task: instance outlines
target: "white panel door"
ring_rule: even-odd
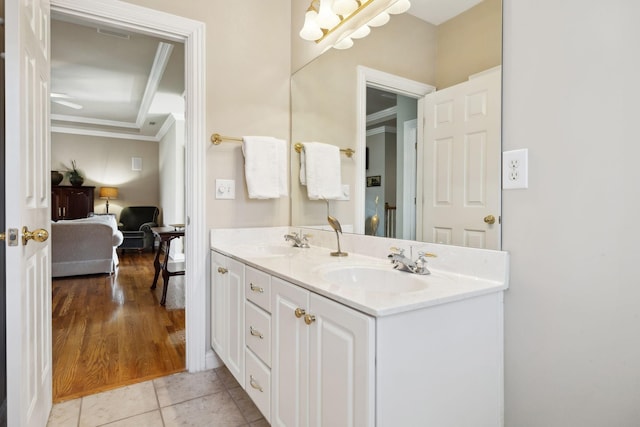
[[[309,304],[309,292],[299,287],[273,277],[271,290],[272,324],[272,395],[271,424],[275,426],[304,427],[308,426],[308,328],[304,321],[302,316],[307,313]],[[296,317],[296,308],[300,310]]]
[[[27,227],[30,231],[45,229],[40,235],[43,239],[50,230],[50,193],[49,88],[50,76],[49,3],[45,0],[13,0],[5,2],[6,141],[6,193],[5,206],[7,227],[18,229],[23,237],[22,227]],[[25,427],[46,425],[52,402],[51,303],[50,249],[48,240],[41,242],[29,239],[25,244],[20,237],[17,246],[9,246],[6,251],[7,339],[7,405],[8,425]]]
[[[423,236],[424,241],[480,248],[499,249],[500,241],[499,214],[500,210],[501,106],[501,74],[499,68],[472,77],[466,82],[427,95],[425,99],[424,173]],[[493,224],[485,223],[485,218],[492,215],[496,218]]]
[[[335,426],[374,426],[375,383],[374,362],[375,356],[374,320],[370,317],[323,297],[310,293],[309,315],[314,316],[306,321],[313,319],[309,326],[309,427]]]

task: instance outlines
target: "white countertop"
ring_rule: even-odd
[[[287,232],[300,230],[289,227],[270,227],[243,229],[211,229],[211,249],[238,260],[244,263],[370,315],[378,317],[400,313],[504,290],[508,287],[508,254],[500,251],[481,250],[374,237],[344,234],[341,238],[342,250],[350,252],[348,257],[334,257],[329,254],[336,249],[319,245],[328,242],[332,236],[335,244],[335,233],[316,230],[304,230],[313,233],[310,239],[311,248],[294,248],[282,238]],[[392,279],[396,274],[399,281],[410,280],[425,288],[404,292],[367,290],[365,285],[357,286],[343,286],[327,280],[322,273],[348,266],[365,266],[389,271]],[[439,258],[429,258],[430,275],[419,275],[395,270],[386,256],[390,246],[407,248],[407,245],[415,249],[436,253]],[[354,248],[361,248],[360,253],[354,253]]]

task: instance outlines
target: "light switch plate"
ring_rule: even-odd
[[[503,189],[524,189],[528,188],[528,149],[521,149],[503,152],[503,162],[502,166],[503,175],[502,179],[503,185]]]
[[[216,195],[216,199],[235,199],[235,180],[225,179],[216,179],[215,183]]]

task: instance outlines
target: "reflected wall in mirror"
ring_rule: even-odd
[[[292,75],[292,142],[319,141],[357,150],[353,158],[342,157],[342,183],[349,186],[349,200],[331,202],[331,214],[345,224],[353,226],[355,232],[371,234],[371,218],[376,212],[375,199],[377,195],[379,223],[376,236],[395,233],[396,237],[446,243],[499,248],[499,240],[488,245],[475,235],[454,239],[445,232],[435,233],[426,226],[427,203],[433,203],[434,171],[432,163],[432,148],[425,150],[428,136],[424,128],[426,104],[430,96],[425,94],[454,86],[466,81],[470,76],[500,65],[501,57],[501,0],[485,0],[444,22],[433,25],[411,14],[414,6],[417,12],[426,5],[424,0],[414,0],[410,12],[393,17],[384,27],[376,28],[368,37],[358,40],[350,50],[328,50]],[[308,200],[304,187],[299,184],[299,156],[294,152],[292,156],[292,225],[308,226],[323,225],[326,221],[326,205],[322,202]],[[426,92],[422,95],[404,92],[384,83],[368,81],[362,67],[373,72],[378,71],[421,84]],[[385,121],[385,106],[376,111],[372,104],[374,95],[392,97],[396,94],[406,108],[416,110],[415,118],[390,118]],[[393,227],[384,220],[385,201],[391,206],[404,204],[403,212],[396,211]],[[498,150],[497,159],[476,160],[475,166],[495,169],[499,175],[499,132],[498,128],[497,142]],[[416,135],[417,153],[410,154],[399,147],[408,147],[412,132]],[[499,231],[499,222],[489,225],[480,219],[480,225],[467,227],[474,232],[490,226]],[[487,141],[476,138],[465,155],[469,156]],[[474,200],[461,209],[481,211],[482,200]],[[367,177],[380,177],[380,187],[367,187]],[[369,166],[379,169],[366,170],[366,145],[369,144]],[[470,183],[451,182],[450,190]],[[415,210],[404,201],[415,199]],[[491,213],[497,218],[501,217],[499,210]],[[373,144],[378,144],[374,159]],[[499,194],[499,179],[494,189]],[[478,193],[480,186],[471,186]],[[416,181],[412,179],[414,166]],[[452,0],[449,4],[464,0]]]

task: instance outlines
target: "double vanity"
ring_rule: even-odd
[[[211,342],[214,350],[270,423],[275,426],[501,426],[503,410],[503,291],[508,287],[508,257],[505,252],[474,249],[368,236],[344,234],[341,238],[342,249],[350,254],[345,257],[331,257],[330,252],[335,251],[336,239],[333,231],[273,227],[263,228],[211,230]],[[418,252],[432,253],[427,266],[431,274],[423,275],[396,270],[388,257],[392,247],[404,250],[407,258],[416,259]],[[283,237],[294,232],[309,233],[309,248],[295,247]]]

